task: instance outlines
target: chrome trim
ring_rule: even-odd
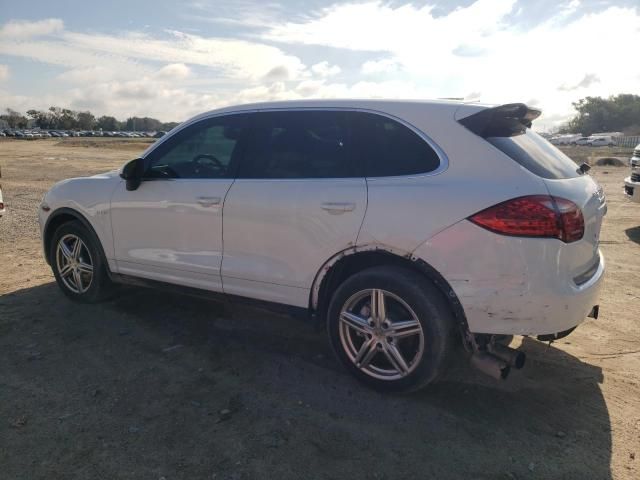
[[[246,110],[229,112],[225,112],[209,114],[203,114],[188,120],[177,126],[148,147],[148,149],[143,152],[140,157],[144,159],[157,149],[158,147],[181,131],[190,126],[201,121],[210,120],[208,119],[219,117],[244,113],[255,113],[258,111],[254,109],[252,110]]]
[[[447,170],[449,166],[449,162],[448,157],[439,145],[424,132],[409,122],[401,118],[383,111],[356,107],[288,107],[278,108],[271,108],[227,111],[219,113],[207,114],[193,118],[175,128],[149,147],[141,156],[144,160],[149,155],[163,143],[184,129],[196,123],[218,117],[249,113],[289,111],[335,111],[358,112],[369,113],[382,116],[394,120],[408,128],[422,139],[435,151],[439,158],[440,164],[438,168],[432,171],[418,174],[408,175],[376,177],[325,177],[328,178],[365,178],[373,180],[378,179],[393,179],[418,178],[437,175]]]

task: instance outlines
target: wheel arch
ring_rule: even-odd
[[[437,287],[446,299],[452,310],[458,327],[464,332],[468,327],[466,316],[461,303],[456,293],[444,277],[433,267],[422,259],[414,256],[409,252],[403,252],[390,248],[377,245],[366,245],[351,248],[340,252],[329,259],[321,268],[316,275],[311,289],[309,303],[309,310],[316,318],[319,325],[324,325],[332,292],[348,277],[362,270],[375,266],[393,265],[403,267],[421,274]]]
[[[78,221],[87,229],[94,238],[108,271],[108,264],[102,244],[95,230],[92,225],[83,214],[71,208],[66,207],[62,207],[57,209],[48,216],[43,231],[43,243],[45,259],[49,265],[51,265],[50,252],[51,241],[56,230],[63,224],[72,221]]]

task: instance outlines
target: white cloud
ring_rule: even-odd
[[[48,19],[33,22],[27,21],[14,20],[7,23],[0,29],[0,36],[9,39],[22,39],[31,37],[48,35],[63,30],[64,26],[62,19],[50,18]]]
[[[336,75],[341,72],[341,68],[336,65],[330,65],[328,61],[322,61],[311,66],[311,71],[321,77],[328,77]]]
[[[3,81],[9,78],[9,68],[7,65],[1,64],[0,65],[0,81]]]
[[[305,20],[275,25],[264,34],[264,38],[282,43],[325,46],[363,52],[376,52],[383,55],[383,59],[366,61],[360,71],[371,79],[371,83],[355,83],[348,87],[350,91],[408,97],[413,93],[426,97],[465,97],[470,92],[481,92],[483,102],[502,103],[537,98],[544,113],[540,120],[565,118],[572,113],[571,102],[587,95],[605,96],[625,92],[637,92],[638,85],[637,72],[632,68],[621,69],[619,65],[629,65],[629,48],[640,43],[640,10],[636,8],[609,7],[593,13],[580,15],[580,3],[576,1],[566,2],[558,6],[557,13],[549,20],[530,27],[515,25],[507,22],[515,0],[478,0],[465,7],[459,7],[446,15],[434,16],[431,6],[409,3],[399,6],[380,1],[360,3],[336,4],[314,13]],[[388,83],[380,82],[380,78],[393,78],[405,84],[410,90],[390,92]],[[560,88],[568,85],[580,88]]]
[[[67,31],[61,20],[51,19],[34,22],[12,21],[0,27],[0,55],[26,58],[60,67],[66,70],[30,97],[0,91],[0,99],[5,106],[45,108],[52,104],[86,108],[123,117],[130,115],[154,115],[164,120],[183,119],[194,113],[227,104],[276,99],[315,97],[466,98],[496,103],[535,100],[544,113],[538,123],[557,123],[572,113],[571,102],[588,95],[606,96],[624,92],[637,93],[640,78],[629,62],[629,49],[640,43],[640,8],[604,7],[586,15],[578,0],[560,2],[549,20],[534,25],[513,23],[515,0],[479,0],[436,17],[432,6],[419,2],[401,4],[380,0],[354,0],[350,3],[337,3],[302,17],[288,16],[289,21],[278,21],[282,14],[251,23],[251,37],[215,37],[178,31],[98,33]],[[344,53],[345,63],[324,61],[313,64],[304,61],[306,52],[318,59],[326,47],[338,49],[332,60]],[[225,14],[242,22],[255,10],[250,4],[229,2],[234,8]]]
[[[306,68],[297,57],[285,54],[282,50],[265,44],[236,39],[209,37],[203,37],[176,31],[168,31],[168,38],[160,38],[136,32],[132,32],[122,36],[102,35],[68,32],[62,34],[62,40],[77,49],[95,54],[110,54],[140,61],[153,61],[191,64],[218,69],[227,77],[251,79],[261,78],[276,66],[284,66],[294,75]]]
[[[124,120],[129,116],[151,116],[165,121],[176,120],[183,120],[198,113],[214,108],[222,102],[222,97],[210,94],[193,92],[186,88],[176,88],[172,86],[170,81],[162,80],[155,77],[142,77],[134,80],[106,82],[90,86],[77,87],[67,92],[64,99],[57,99],[55,104],[60,104],[64,101],[74,109],[89,109],[98,114],[108,114]]]
[[[56,77],[56,79],[64,84],[77,84],[84,85],[93,84],[97,82],[102,82],[111,80],[117,77],[117,71],[103,66],[90,66],[88,67],[83,67],[67,70]]]
[[[582,80],[576,84],[569,86],[565,84],[559,85],[558,89],[562,91],[567,91],[578,90],[578,89],[590,87],[590,86],[600,82],[600,78],[596,74],[590,73],[592,74],[586,74]]]
[[[77,45],[56,39],[54,40],[37,40],[15,41],[6,40],[0,41],[0,55],[22,57],[53,65],[68,67],[72,69],[89,71],[99,66],[110,71],[110,76],[137,75],[150,69],[134,59],[122,56],[115,52],[101,52],[84,48],[81,44]]]
[[[8,36],[0,44],[0,54],[30,58],[42,62],[76,68],[94,67],[98,63],[113,70],[120,70],[130,68],[140,70],[140,64],[148,65],[152,61],[173,64],[196,65],[215,69],[228,78],[256,80],[262,77],[275,67],[280,66],[285,67],[293,79],[301,74],[306,68],[299,58],[286,54],[278,48],[260,43],[237,39],[203,37],[176,31],[169,31],[164,39],[137,32],[131,32],[121,35],[90,34],[67,31],[60,31],[45,40],[28,39],[18,40]],[[3,30],[12,30],[14,23],[4,25]],[[175,74],[180,67],[171,67]]]
[[[273,68],[266,73],[263,78],[266,82],[273,81],[280,81],[289,80],[291,76],[291,73],[287,67],[283,65],[280,65]]]
[[[304,98],[313,97],[318,96],[322,89],[325,84],[323,80],[306,80],[299,83],[295,88],[295,93],[299,95]]]
[[[161,68],[156,74],[158,78],[170,80],[179,80],[187,78],[191,75],[191,71],[189,67],[183,63],[172,63],[174,64],[169,64]]]
[[[264,36],[271,40],[288,43],[299,43],[311,45],[322,45],[346,49],[367,51],[416,52],[428,53],[435,49],[451,48],[467,39],[471,42],[500,28],[500,19],[510,12],[516,0],[478,0],[466,8],[458,8],[446,16],[434,17],[432,13],[433,6],[429,5],[418,7],[410,3],[396,7],[380,1],[371,1],[364,3],[335,4],[321,11],[319,16],[302,23],[289,22],[272,27]]]
[[[397,71],[400,67],[398,61],[393,59],[383,59],[377,60],[368,61],[363,64],[361,68],[362,73],[366,75],[374,75],[382,73],[388,73]]]

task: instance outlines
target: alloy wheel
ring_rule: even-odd
[[[90,287],[93,280],[93,263],[90,252],[81,238],[73,234],[65,234],[58,242],[56,249],[56,264],[60,278],[66,287],[71,291],[78,294],[85,293]]]
[[[368,289],[357,292],[346,301],[340,313],[339,324],[339,335],[342,346],[347,356],[360,371],[374,378],[386,380],[395,380],[408,376],[419,364],[424,352],[424,332],[416,314],[401,298],[390,292],[380,289]]]

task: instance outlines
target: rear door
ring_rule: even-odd
[[[225,293],[233,294],[304,307],[308,306],[309,290],[316,274],[326,260],[335,254],[355,244],[365,213],[367,198],[366,184],[353,162],[351,140],[345,111],[289,110],[253,113],[251,139],[247,145],[238,177],[228,193],[224,209],[224,253],[222,275]]]

